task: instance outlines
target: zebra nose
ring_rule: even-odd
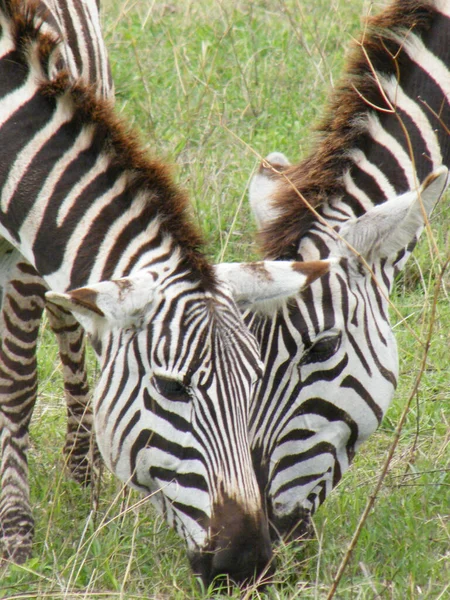
[[[256,582],[258,578],[267,581],[267,577],[273,573],[272,558],[272,551],[266,516],[261,510],[257,515],[245,513],[240,506],[228,499],[225,507],[215,511],[210,525],[211,536],[207,549],[201,551],[191,558],[191,562],[194,572],[200,575],[207,587],[214,581],[218,585],[222,585],[224,579],[239,586]]]

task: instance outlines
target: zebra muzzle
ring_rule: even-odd
[[[210,527],[210,537],[208,545],[203,549],[191,557],[191,564],[195,573],[201,577],[205,585],[209,586],[213,582],[219,586],[224,584],[241,586],[251,584],[266,584],[269,576],[273,573],[272,558],[272,551],[267,519],[263,511],[251,514],[246,511],[234,500],[228,497],[219,505],[215,505]]]

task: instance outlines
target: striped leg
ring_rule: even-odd
[[[92,433],[93,417],[90,403],[89,390],[85,365],[85,355],[84,332],[79,324],[70,313],[54,304],[47,303],[46,307],[50,325],[57,338],[60,356],[63,367],[63,376],[68,417],[66,441],[64,451],[67,457],[67,466],[73,478],[78,482],[86,486],[91,482],[92,472],[98,466],[100,459],[99,452]]]
[[[3,293],[0,320],[0,424],[1,456],[0,529],[3,545],[3,556],[20,564],[30,556],[34,525],[30,507],[27,458],[28,440],[28,429],[37,394],[37,372],[36,349],[39,327],[44,306],[44,295],[47,288],[41,279],[30,265],[22,260],[18,252],[8,249],[1,243],[1,272]]]
[[[20,564],[30,556],[34,527],[29,498],[27,453],[28,445],[28,430],[37,395],[37,365],[36,356],[38,332],[44,306],[44,297],[47,287],[31,265],[3,240],[0,245],[0,262],[2,297],[0,320],[0,442],[1,452],[0,535],[3,545],[3,556]],[[69,471],[77,482],[85,484],[90,483],[92,466],[98,464],[99,453],[92,436],[92,414],[89,403],[89,393],[85,368],[84,334],[82,329],[72,316],[54,305],[48,305],[47,310],[51,327],[57,336],[62,364],[68,415],[68,423],[65,449]]]

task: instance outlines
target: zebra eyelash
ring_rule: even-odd
[[[309,364],[325,362],[333,356],[340,348],[342,337],[342,331],[331,331],[325,333],[314,341],[305,351],[300,361],[299,366],[303,366]]]

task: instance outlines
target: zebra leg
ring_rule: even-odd
[[[67,467],[74,480],[83,485],[90,485],[93,471],[97,471],[100,460],[100,455],[93,434],[93,419],[85,361],[84,330],[70,313],[52,303],[47,303],[46,308],[50,325],[57,338],[60,356],[63,368],[63,376],[68,418],[66,440],[64,448],[64,452],[67,458]]]
[[[27,452],[28,446],[28,429],[37,394],[37,371],[36,350],[39,327],[44,307],[44,295],[47,288],[32,266],[22,260],[21,256],[3,241],[0,245],[0,271],[2,290],[2,302],[0,318],[0,438],[1,455],[0,476],[1,485],[0,496],[0,535],[4,557],[20,564],[30,557],[34,528],[29,495]]]

